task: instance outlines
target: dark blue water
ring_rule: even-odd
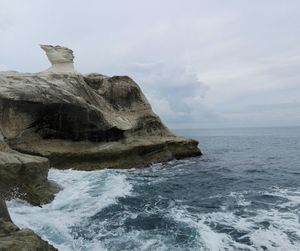
[[[87,172],[68,170],[63,171],[53,169],[49,176],[65,187],[52,203],[41,208],[35,208],[18,201],[8,203],[13,217],[18,225],[32,228],[45,238],[62,250],[241,250],[300,250],[300,128],[253,128],[251,129],[223,129],[179,130],[175,133],[199,139],[203,157],[174,161],[163,164],[156,164],[146,169],[114,170],[103,170],[92,172]]]

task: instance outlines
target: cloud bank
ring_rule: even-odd
[[[244,126],[295,126],[300,124],[300,2],[296,0],[268,0],[262,1],[214,0],[210,1],[198,0],[183,1],[179,0],[151,1],[137,0],[113,1],[60,1],[56,0],[48,1],[29,0],[25,2],[14,0],[6,1],[0,0],[0,70],[12,69],[25,72],[37,72],[48,68],[48,61],[37,45],[44,43],[66,45],[75,51],[75,63],[78,70],[84,73],[97,72],[109,75],[130,75],[139,83],[149,99],[154,109],[169,127],[174,128],[227,127]]]

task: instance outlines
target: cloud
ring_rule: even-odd
[[[149,99],[154,109],[170,127],[191,127],[234,126],[247,121],[254,125],[282,125],[280,104],[299,101],[300,61],[300,2],[296,0],[278,0],[252,1],[192,0],[184,2],[180,0],[150,1],[131,0],[123,1],[113,1],[92,0],[88,3],[77,0],[71,2],[57,0],[47,1],[29,0],[20,8],[20,1],[15,0],[5,1],[1,1],[0,17],[0,69],[36,72],[46,69],[49,63],[37,44],[44,43],[67,45],[75,51],[75,64],[78,70],[84,73],[91,72],[98,72],[109,75],[130,75],[139,83]],[[298,108],[290,109],[285,117],[286,123],[297,125]],[[264,105],[272,105],[272,110],[262,109]],[[261,105],[261,109],[254,109],[255,105]],[[237,113],[238,108],[244,111]]]
[[[241,107],[231,111],[226,114],[227,119],[236,121],[235,126],[244,126],[248,127],[259,126],[267,127],[268,126],[292,126],[300,124],[300,116],[294,116],[300,113],[300,102],[288,102],[290,103],[274,104],[260,104],[249,106]]]
[[[195,71],[188,67],[181,67],[172,65],[168,65],[161,62],[156,63],[133,63],[126,66],[126,72],[128,72],[140,83],[149,99],[154,109],[162,118],[166,122],[173,125],[186,121],[201,122],[202,119],[216,116],[211,108],[210,110],[205,104],[205,98],[206,94],[209,90],[208,86],[199,80]]]

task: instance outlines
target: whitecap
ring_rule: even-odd
[[[9,211],[13,220],[18,226],[30,228],[39,234],[42,238],[46,239],[52,244],[61,250],[105,250],[101,243],[97,242],[89,242],[73,234],[71,227],[77,224],[80,224],[104,208],[112,204],[116,203],[118,198],[131,195],[132,186],[127,180],[125,175],[120,172],[109,170],[103,170],[91,172],[68,170],[61,170],[51,169],[49,173],[49,179],[55,180],[58,184],[62,186],[63,190],[57,194],[53,202],[42,207],[33,207],[26,203],[15,200],[8,202]]]

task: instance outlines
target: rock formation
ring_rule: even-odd
[[[139,167],[156,162],[166,161],[176,158],[181,158],[201,155],[197,141],[174,135],[153,112],[149,103],[137,84],[130,78],[126,76],[118,76],[110,77],[99,74],[82,75],[74,70],[73,61],[73,51],[65,47],[57,46],[41,45],[52,65],[48,70],[35,74],[11,72],[0,72],[0,198],[8,199],[14,197],[19,197],[26,200],[36,206],[50,201],[59,189],[57,185],[47,179],[49,165],[58,168],[73,168],[87,170],[91,170],[103,168],[116,168]],[[20,230],[10,222],[8,214],[3,211],[3,201],[0,205],[0,237],[0,250],[18,250],[17,246],[25,246],[24,250],[55,250],[29,230]]]
[[[0,75],[0,125],[3,134],[10,147],[23,153],[33,154],[49,158],[51,165],[62,168],[92,169],[141,166],[152,162],[163,161],[184,157],[199,155],[200,152],[197,147],[198,142],[193,140],[175,136],[163,125],[157,115],[155,115],[145,97],[136,83],[128,77],[107,77],[95,74],[85,76],[72,74],[53,73],[45,74],[11,74],[7,73]]]
[[[43,240],[38,236],[30,229],[20,229],[15,225],[13,224],[11,220],[4,201],[0,198],[0,250],[3,251],[53,251],[57,250],[47,242]]]
[[[76,73],[74,68],[73,59],[74,61],[73,51],[70,49],[65,47],[59,46],[44,45],[40,45],[41,48],[45,51],[48,58],[48,59],[52,65],[49,69],[44,72],[51,72],[62,73],[60,72],[69,73]]]
[[[24,154],[11,149],[2,139],[1,141],[2,135],[0,131],[0,194],[2,198],[8,199],[16,196],[29,202],[34,205],[40,205],[51,201],[54,197],[54,193],[59,192],[59,187],[53,182],[48,181],[47,179],[49,167],[49,162],[47,158]]]
[[[89,170],[101,168],[120,168],[142,166],[154,162],[170,160],[176,158],[195,156],[200,154],[196,141],[173,135],[162,123],[157,115],[153,113],[150,105],[137,84],[130,78],[126,76],[109,77],[98,74],[82,75],[73,71],[73,54],[71,50],[64,47],[43,45],[41,49],[45,50],[52,66],[49,70],[40,74],[26,74],[11,72],[0,73],[0,128],[10,147],[23,153],[32,154],[48,158],[51,165],[60,168],[73,168]]]
[[[75,72],[73,65],[73,53],[70,49],[59,46],[41,45],[42,49],[45,50],[52,66],[49,70],[38,74],[28,74],[13,72],[0,72],[0,178],[1,182],[0,189],[2,193],[7,184],[11,184],[9,194],[15,188],[19,188],[19,193],[31,194],[31,203],[34,197],[33,186],[37,190],[40,198],[35,199],[37,203],[50,201],[51,195],[51,186],[46,181],[49,163],[58,168],[73,168],[89,170],[101,168],[122,168],[140,166],[159,161],[166,161],[172,159],[200,155],[197,141],[173,135],[162,123],[157,115],[153,113],[150,105],[137,84],[130,78],[126,76],[109,77],[98,74],[81,75]]]

